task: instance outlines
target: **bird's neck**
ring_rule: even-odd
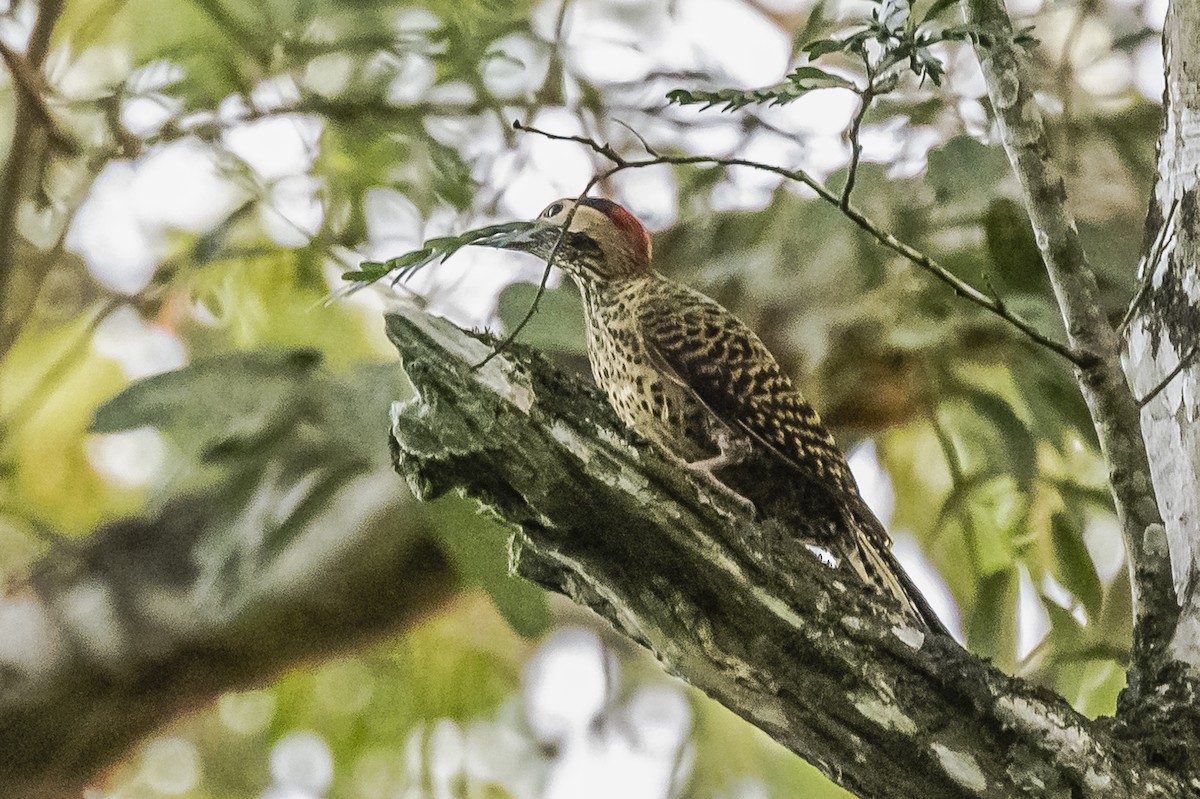
[[[586,315],[590,318],[606,315],[610,312],[621,313],[635,313],[637,298],[646,292],[652,282],[657,276],[652,273],[645,273],[631,277],[607,278],[602,280],[584,276],[575,276],[575,281],[581,293]]]
[[[641,301],[648,293],[652,281],[659,278],[653,273],[645,273],[633,277],[599,280],[583,278],[575,278],[582,296],[589,351],[594,356],[598,347],[605,346],[606,341],[614,335],[620,335],[620,331],[630,330],[635,325]]]

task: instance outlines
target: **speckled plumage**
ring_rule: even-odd
[[[694,463],[721,455],[723,442],[740,439],[775,467],[782,466],[789,489],[785,502],[803,506],[788,513],[790,525],[802,529],[808,542],[828,550],[866,582],[897,598],[919,618],[936,629],[937,620],[892,556],[886,531],[866,505],[841,451],[818,417],[757,335],[725,308],[699,292],[659,275],[651,269],[649,240],[640,224],[620,206],[605,200],[583,200],[554,258],[578,283],[584,300],[588,352],[594,378],[621,419],[632,429],[684,461]],[[547,233],[528,249],[548,258],[574,202],[562,199],[543,212]],[[759,493],[769,482],[754,478],[738,483],[734,474],[729,486],[751,500],[761,512],[777,498]]]

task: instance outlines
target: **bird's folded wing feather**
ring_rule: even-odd
[[[781,369],[760,339],[743,323],[713,301],[688,291],[687,302],[650,300],[639,308],[638,325],[645,348],[657,369],[690,393],[732,431],[744,433],[777,453],[810,479],[827,484],[832,491],[857,493],[843,456],[811,407]]]

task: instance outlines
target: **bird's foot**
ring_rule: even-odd
[[[719,455],[686,464],[689,469],[699,472],[707,472],[712,481],[717,479],[711,474],[716,470],[739,464],[747,458],[753,452],[753,442],[746,436],[736,436],[726,430],[716,434],[715,440],[719,448]]]
[[[731,488],[714,475],[713,470],[729,464],[720,464],[714,467],[712,463],[721,459],[722,455],[717,457],[694,462],[682,462],[683,466],[694,475],[700,478],[711,488],[749,514],[754,515],[758,512],[753,502]]]

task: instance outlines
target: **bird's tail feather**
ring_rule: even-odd
[[[896,558],[889,545],[890,540],[882,524],[863,502],[864,507],[854,513],[849,521],[856,534],[854,538],[854,551],[847,553],[852,566],[864,581],[896,599],[931,631],[947,635],[949,632],[929,603]]]

